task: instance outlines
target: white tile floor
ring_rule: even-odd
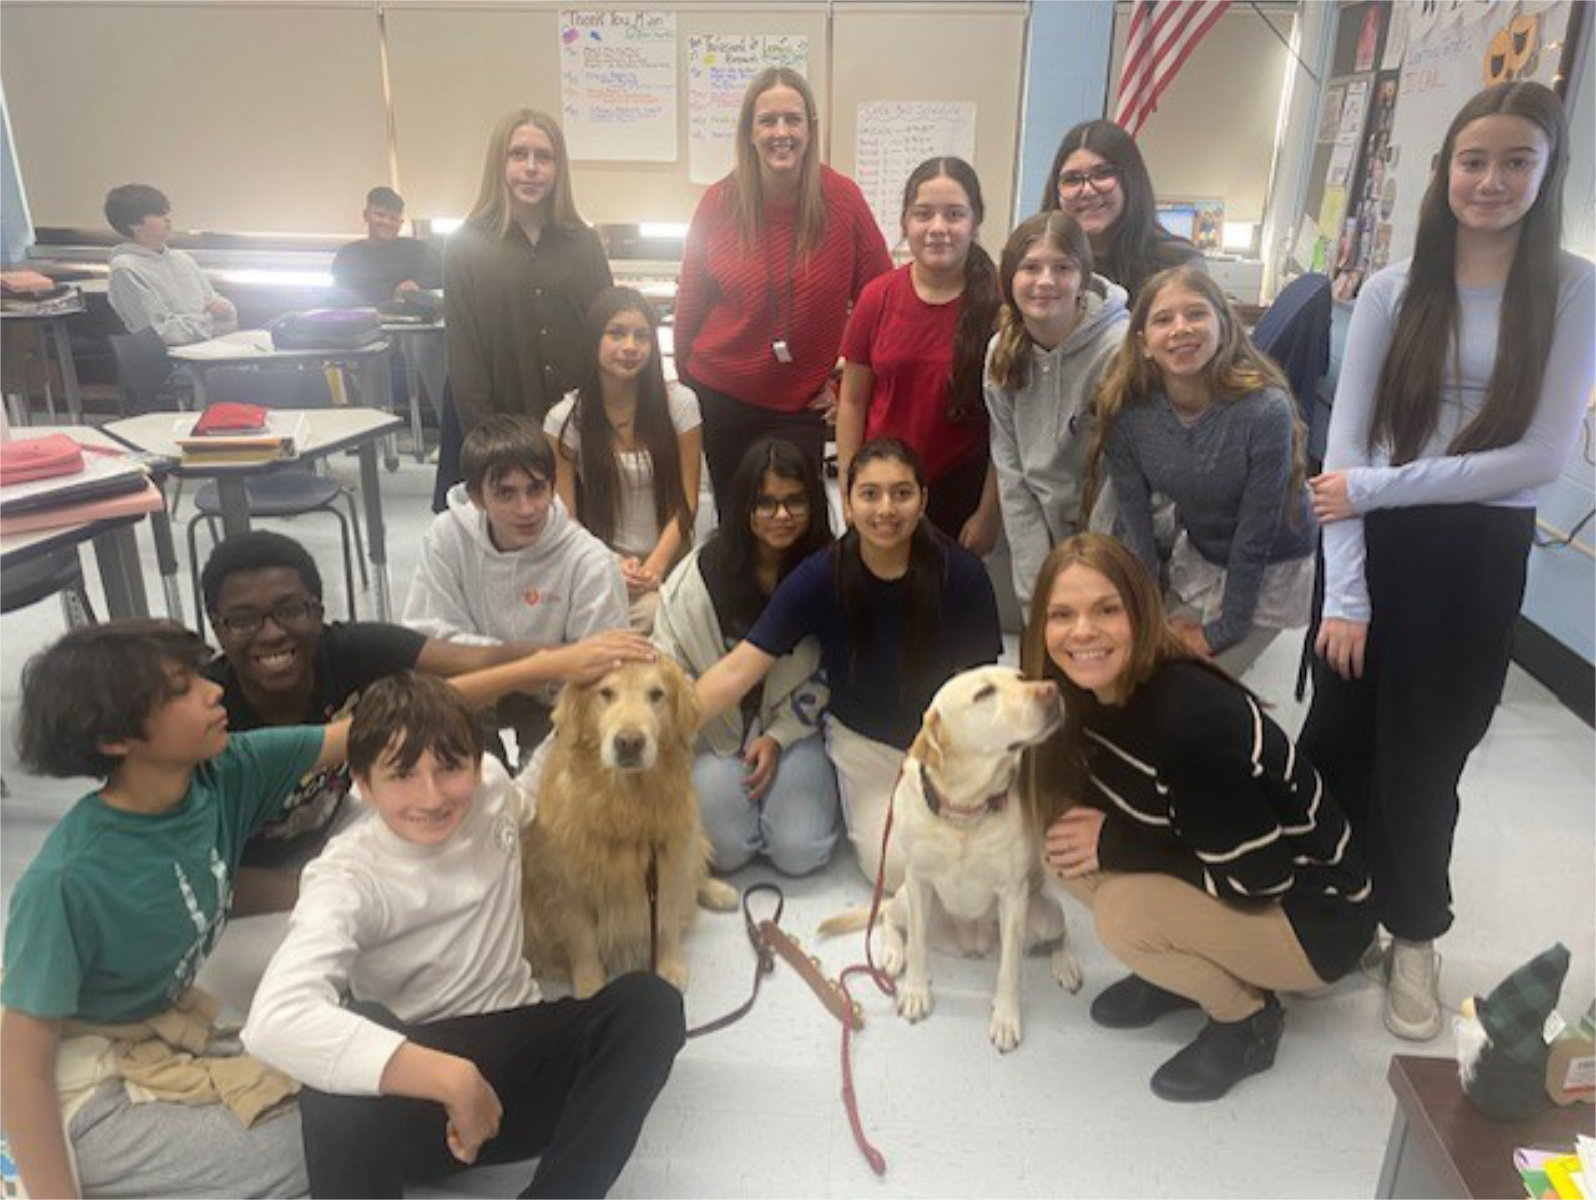
[[[746,1021],[687,1046],[614,1193],[619,1196],[1225,1195],[1230,1197],[1368,1195],[1376,1182],[1393,1106],[1384,1079],[1389,1056],[1414,1049],[1383,1032],[1375,985],[1349,978],[1320,1000],[1288,999],[1288,1027],[1276,1067],[1218,1104],[1183,1108],[1154,1099],[1145,1082],[1156,1066],[1195,1033],[1200,1019],[1184,1014],[1141,1034],[1115,1034],[1092,1027],[1085,1013],[1090,996],[1120,975],[1076,908],[1071,928],[1088,983],[1079,997],[1060,992],[1040,957],[1025,964],[1026,1039],[1015,1053],[1000,1057],[984,1038],[994,963],[938,958],[933,966],[938,1006],[927,1023],[910,1027],[860,980],[868,1026],[855,1042],[857,1090],[866,1128],[887,1159],[887,1175],[877,1181],[853,1144],[840,1099],[838,1029],[789,969],[780,965]],[[1596,851],[1592,732],[1515,667],[1494,726],[1466,774],[1454,872],[1458,921],[1443,943],[1442,999],[1453,1007],[1467,994],[1487,992],[1508,970],[1558,939],[1575,952],[1561,1010],[1571,1019],[1591,1001],[1596,919],[1589,873]],[[11,729],[22,663],[64,629],[58,606],[48,602],[0,621],[0,709],[7,718],[2,767],[11,792],[0,811],[0,891],[7,897],[49,828],[86,784],[31,778],[16,763]],[[704,913],[690,944],[694,978],[688,994],[689,1020],[701,1022],[741,1002],[753,963],[738,917]],[[845,854],[817,877],[788,883],[787,927],[819,953],[829,975],[862,956],[858,937],[812,945],[812,932],[822,917],[868,898],[867,884]],[[396,603],[403,602],[428,514],[432,471],[407,459],[383,480]],[[203,980],[231,1003],[242,1005],[282,930],[282,918],[257,918],[231,926]],[[1302,710],[1288,699],[1297,648],[1291,637],[1269,649],[1257,678],[1287,727],[1300,725]],[[332,522],[311,516],[286,526],[326,563],[329,612],[343,612],[344,588]],[[502,1196],[525,1186],[525,1167],[484,1170],[460,1176],[434,1195]],[[351,458],[333,466],[351,484],[358,476]],[[1451,1054],[1450,1032],[1427,1051]],[[768,877],[750,868],[735,883]],[[161,595],[150,566],[149,594]]]

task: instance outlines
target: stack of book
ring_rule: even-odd
[[[275,411],[249,404],[217,403],[208,406],[199,417],[181,419],[173,442],[181,449],[185,462],[193,464],[256,463],[296,458],[303,444],[307,431],[304,413]]]

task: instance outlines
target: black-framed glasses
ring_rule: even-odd
[[[240,636],[249,636],[258,632],[268,617],[285,630],[300,627],[320,619],[323,613],[323,604],[317,599],[291,599],[283,601],[264,613],[251,610],[244,610],[226,614],[216,614],[213,619],[215,623],[222,631]]]
[[[1067,171],[1060,174],[1058,181],[1060,191],[1071,192],[1081,192],[1089,183],[1094,191],[1102,192],[1110,189],[1116,185],[1119,175],[1119,169],[1110,163],[1101,163],[1085,171]]]
[[[753,506],[755,514],[764,519],[774,518],[782,509],[791,517],[795,519],[807,516],[810,510],[810,502],[806,496],[799,495],[790,497],[779,498],[766,496],[760,496],[756,498]]]

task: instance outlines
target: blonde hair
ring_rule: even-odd
[[[1136,299],[1125,338],[1098,386],[1095,402],[1097,426],[1089,456],[1081,512],[1090,513],[1102,486],[1102,461],[1105,447],[1121,410],[1148,402],[1153,392],[1162,387],[1161,373],[1145,352],[1145,331],[1150,312],[1160,295],[1171,287],[1180,287],[1198,293],[1214,311],[1219,324],[1219,346],[1202,374],[1217,402],[1228,402],[1264,388],[1276,388],[1292,400],[1291,386],[1278,366],[1252,344],[1222,288],[1201,265],[1188,263],[1169,268],[1150,278]],[[1306,475],[1306,430],[1295,402],[1291,402],[1292,466],[1287,494],[1294,495],[1303,487]],[[1291,505],[1288,516],[1294,517],[1297,509]]]
[[[565,229],[578,229],[585,225],[576,208],[571,188],[568,152],[561,128],[551,115],[529,108],[519,108],[507,114],[495,126],[489,137],[478,196],[465,221],[496,238],[503,238],[513,222],[513,205],[506,177],[506,164],[511,141],[516,131],[524,126],[532,126],[547,136],[554,152],[557,168],[552,194],[544,201],[547,223]]]
[[[1014,301],[1013,284],[1019,265],[1034,244],[1042,241],[1075,262],[1080,274],[1079,296],[1083,302],[1094,270],[1094,261],[1087,235],[1072,215],[1056,209],[1034,215],[1016,227],[1006,243],[1000,260],[999,280],[1002,303],[997,338],[988,369],[988,379],[1000,387],[1011,390],[1023,389],[1029,384],[1032,340]]]
[[[801,165],[794,230],[797,257],[805,257],[819,248],[825,234],[826,212],[821,183],[817,107],[813,92],[802,75],[788,67],[770,67],[759,73],[745,91],[738,118],[735,148],[737,157],[731,177],[731,210],[744,250],[756,249],[762,232],[764,203],[758,156],[753,144],[754,112],[758,98],[775,87],[786,86],[801,95],[809,125],[809,134]]]

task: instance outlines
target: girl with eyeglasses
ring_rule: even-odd
[[[1324,530],[1325,585],[1313,700],[1302,740],[1347,808],[1370,865],[1378,917],[1394,939],[1381,956],[1388,987],[1382,1017],[1399,1037],[1427,1041],[1442,1030],[1435,942],[1453,923],[1449,870],[1462,772],[1501,698],[1527,571],[1538,491],[1555,480],[1577,445],[1596,371],[1596,267],[1561,248],[1563,187],[1569,160],[1568,127],[1562,103],[1550,88],[1530,82],[1501,84],[1475,95],[1451,121],[1421,206],[1413,256],[1370,277],[1357,298],[1339,376],[1323,474],[1310,482]]]
[[[1010,547],[1014,588],[1022,610],[1028,606],[1037,573],[1050,548],[1086,527],[1089,515],[1082,508],[1087,452],[1095,425],[1094,393],[1121,341],[1128,321],[1124,289],[1094,272],[1094,255],[1081,225],[1065,212],[1043,212],[1019,224],[1004,247],[999,272],[1002,307],[999,325],[986,354],[983,397],[991,420],[991,450],[1004,529]],[[1103,504],[1098,523],[1107,520],[1110,506]]]
[[[937,528],[977,555],[989,554],[996,542],[999,524],[996,484],[992,471],[981,382],[985,352],[999,304],[994,263],[976,239],[984,211],[979,179],[963,159],[941,156],[921,163],[910,175],[904,190],[901,227],[913,260],[904,267],[870,281],[859,297],[843,340],[844,367],[836,430],[839,472],[843,475],[862,441],[879,436],[901,437],[922,454],[930,488],[928,515]]]
[[[698,494],[701,457],[701,419],[697,398],[682,384],[665,381],[657,345],[657,317],[647,299],[632,288],[611,288],[600,294],[588,312],[589,356],[582,385],[549,410],[543,428],[555,451],[558,494],[569,512],[615,553],[627,588],[632,627],[645,634],[652,626],[661,582],[691,541]]]
[[[730,709],[806,638],[816,639],[830,694],[824,729],[827,754],[837,773],[844,820],[862,871],[873,881],[881,868],[882,839],[892,788],[936,688],[960,670],[996,661],[1002,647],[995,596],[983,563],[923,519],[928,495],[918,454],[904,442],[884,437],[865,443],[851,461],[843,495],[848,530],[837,544],[811,555],[782,582],[744,639],[697,680],[698,695],[706,724]],[[902,866],[893,855],[885,865],[885,887],[895,889],[902,880]]]
[[[810,636],[772,663],[762,688],[702,726],[693,776],[714,865],[721,872],[735,871],[760,854],[785,874],[799,877],[828,863],[839,832],[837,781],[817,733],[829,693],[820,676],[820,647]],[[749,447],[732,478],[720,526],[704,545],[688,554],[662,585],[653,641],[694,676],[708,672],[754,628],[779,585],[807,558],[831,545],[832,535],[823,481],[811,459],[790,442],[768,437]]]
[[[1162,270],[1201,258],[1200,252],[1190,242],[1163,229],[1156,220],[1156,195],[1141,153],[1129,133],[1111,121],[1100,119],[1079,123],[1064,134],[1050,169],[1041,202],[1042,211],[1063,210],[1075,218],[1089,237],[1098,273],[1124,287],[1133,303],[1148,278]]]

